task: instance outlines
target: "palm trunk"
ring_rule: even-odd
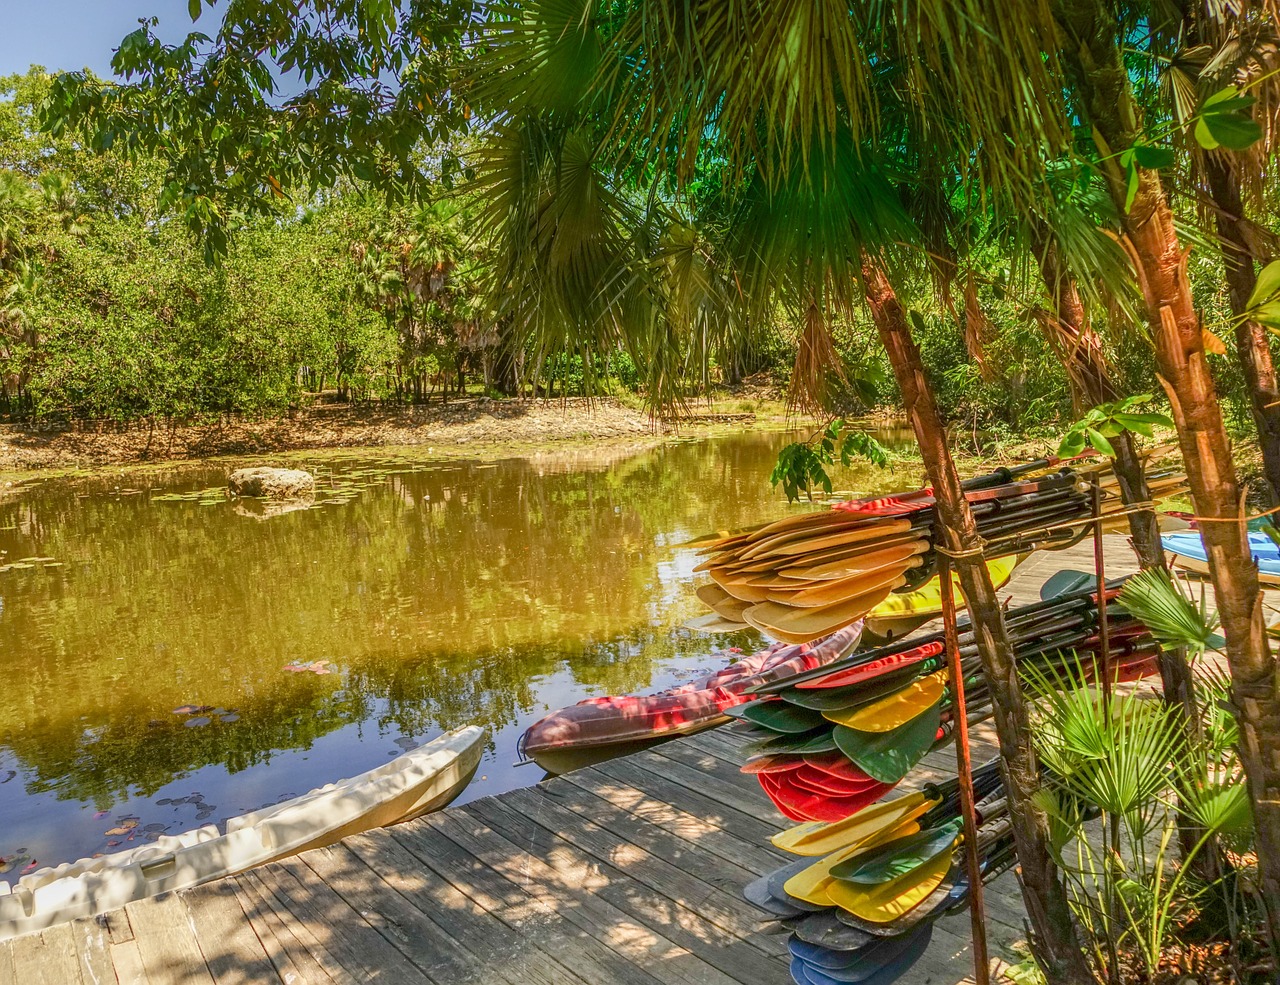
[[[1247,776],[1254,815],[1261,894],[1273,943],[1280,941],[1280,675],[1266,638],[1257,571],[1248,547],[1242,497],[1186,271],[1186,258],[1158,172],[1139,169],[1139,185],[1129,209],[1125,210],[1126,180],[1115,158],[1133,145],[1142,130],[1120,55],[1114,19],[1103,0],[1061,0],[1057,12],[1068,39],[1063,50],[1107,168],[1110,190],[1121,214],[1127,245],[1144,295],[1162,383],[1170,401],[1191,490],[1207,551],[1232,679],[1232,703],[1240,730],[1240,757]]]
[[[1280,390],[1267,332],[1257,321],[1237,320],[1235,331],[1236,348],[1250,394],[1251,412],[1258,429],[1259,443],[1272,504],[1280,503]],[[1233,163],[1223,152],[1206,155],[1204,170],[1215,211],[1215,218],[1232,310],[1239,320],[1248,308],[1248,302],[1256,283],[1254,260],[1244,233],[1244,211],[1239,179]]]
[[[990,684],[1024,898],[1033,933],[1033,947],[1051,985],[1083,985],[1091,980],[1075,930],[1063,882],[1049,848],[1047,817],[1033,799],[1040,787],[1028,710],[1018,680],[1015,655],[989,574],[981,556],[982,541],[962,489],[943,423],[926,378],[920,355],[912,337],[906,312],[876,259],[864,253],[861,263],[866,299],[894,371],[934,492],[939,516],[968,607],[984,669]]]
[[[1051,344],[1067,365],[1075,400],[1087,408],[1116,399],[1118,395],[1073,276],[1066,270],[1051,233],[1038,222],[1032,226],[1033,248],[1057,317],[1045,321]],[[1200,715],[1195,694],[1194,675],[1183,648],[1161,648],[1159,662],[1165,704],[1178,715],[1182,730],[1192,747],[1198,747],[1200,736]],[[1115,451],[1113,467],[1125,506],[1149,502],[1151,497],[1144,469],[1130,433],[1125,431],[1110,440]],[[1133,547],[1143,570],[1166,567],[1159,534],[1159,522],[1154,509],[1128,514]],[[1184,817],[1179,825],[1179,841],[1184,854],[1190,854],[1202,833]],[[1204,852],[1201,860],[1213,853]]]

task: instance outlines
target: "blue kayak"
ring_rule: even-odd
[[[1185,569],[1202,573],[1208,573],[1207,553],[1199,532],[1194,530],[1185,530],[1162,535],[1162,544],[1172,563]],[[1263,580],[1274,583],[1280,580],[1280,547],[1266,532],[1254,530],[1248,533],[1249,546]]]

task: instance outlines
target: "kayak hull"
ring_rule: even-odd
[[[473,725],[442,736],[375,769],[229,821],[224,834],[211,824],[128,851],[42,869],[20,879],[14,887],[0,881],[0,942],[76,919],[93,916],[159,894],[189,888],[335,842],[349,835],[408,820],[446,805],[462,792],[478,768],[487,736],[485,730]]]
[[[552,713],[530,727],[520,739],[520,752],[553,775],[649,748],[663,741],[704,730],[727,722],[725,710],[754,699],[748,689],[829,663],[855,648],[861,636],[862,622],[857,622],[811,644],[777,645],[740,660],[705,678],[655,695],[595,697]]]

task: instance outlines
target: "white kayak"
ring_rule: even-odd
[[[444,735],[366,773],[330,784],[288,801],[228,820],[224,834],[211,824],[127,851],[41,869],[19,879],[15,886],[0,881],[0,941],[111,910],[137,900],[198,885],[310,849],[333,844],[346,836],[412,819],[446,806],[465,788],[478,768],[486,738],[485,729],[472,725]]]

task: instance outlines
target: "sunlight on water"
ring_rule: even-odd
[[[369,768],[446,730],[473,723],[489,728],[492,744],[465,799],[535,782],[536,767],[515,768],[515,739],[546,712],[585,697],[669,686],[718,665],[717,647],[759,645],[755,634],[707,638],[680,627],[703,610],[692,592],[697,555],[679,544],[701,534],[777,517],[788,509],[768,487],[767,474],[786,435],[750,433],[646,450],[607,449],[487,463],[431,460],[422,449],[287,456],[287,464],[316,472],[319,492],[313,508],[268,517],[221,494],[231,464],[32,482],[0,500],[0,872],[11,879],[26,868],[134,846],[140,841],[226,818]],[[839,479],[875,493],[893,486],[890,476],[867,469]]]

